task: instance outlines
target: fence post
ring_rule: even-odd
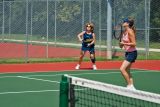
[[[145,47],[146,59],[148,59],[149,51],[149,33],[150,27],[149,29],[150,23],[150,1],[149,0],[145,0]]]
[[[57,7],[56,9],[57,5],[57,1],[55,1],[55,10],[54,8],[55,14],[55,18],[54,16],[55,20],[54,23],[55,23],[54,27],[56,28],[54,28],[55,34],[55,39],[54,37],[55,41],[55,45],[56,47],[57,37],[57,27],[56,29],[57,25],[57,19],[56,21],[57,15],[56,17],[57,13],[57,9],[56,11]]]
[[[84,31],[84,0],[82,0],[82,31]]]
[[[111,4],[112,0],[107,0],[107,59],[112,59],[112,2]]]
[[[26,39],[25,37],[26,41],[25,54],[25,62],[28,63],[28,0],[26,0],[26,35],[25,33]]]
[[[92,5],[91,0],[89,0],[89,22],[92,22]]]
[[[4,30],[5,30],[4,26],[5,28],[4,23],[4,19],[5,21],[4,14],[4,10],[5,12],[4,7],[4,3],[5,5],[4,1],[5,0],[2,1],[3,9],[3,16],[2,29],[2,41],[4,41]]]
[[[60,83],[60,88],[59,99],[60,97],[59,103],[59,107],[68,107],[68,102],[69,94],[68,96],[69,84],[67,78],[67,76],[66,78],[63,74],[62,79]]]
[[[31,42],[30,43],[32,44],[33,39],[32,41],[33,31],[32,32],[33,28],[32,30],[33,26],[32,23],[33,25],[33,17],[32,19],[33,11],[33,3],[34,2],[30,1],[31,7],[30,5],[31,10],[30,8],[31,15],[30,13],[31,17],[30,15],[31,19],[30,25],[31,23],[30,28],[31,37],[30,40]]]
[[[150,45],[150,9],[151,7],[150,6],[151,0],[148,0],[148,57],[149,55],[150,50],[149,52]]]
[[[12,1],[9,1],[9,37],[11,37],[11,5]]]
[[[47,41],[46,52],[46,56],[48,59],[48,0],[47,1]]]
[[[102,41],[101,32],[101,22],[102,24],[101,20],[101,16],[102,10],[101,12],[102,7],[101,9],[101,2],[102,4],[101,0],[99,0],[99,54],[101,57],[101,49],[102,51],[101,47],[102,43],[101,45]]]

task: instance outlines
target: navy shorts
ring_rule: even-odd
[[[94,45],[92,45],[88,47],[82,45],[82,46],[81,50],[85,52],[88,51],[89,51],[90,54],[95,54],[95,52]]]
[[[135,61],[137,58],[137,51],[132,51],[134,52],[125,52],[125,60],[126,60],[131,63],[135,62]]]

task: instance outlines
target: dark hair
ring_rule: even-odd
[[[134,19],[130,18],[127,18],[123,20],[124,24],[126,21],[128,23],[130,28],[134,31],[135,34],[136,32],[136,28],[134,24]]]
[[[85,26],[88,27],[86,26],[90,25],[92,34],[94,31],[94,24],[90,22],[88,24],[87,22]]]
[[[134,24],[134,19],[129,18],[128,20],[129,22],[129,26],[134,32],[135,34],[136,32],[136,28]]]

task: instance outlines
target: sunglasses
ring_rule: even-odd
[[[91,25],[87,25],[86,27],[91,27]]]

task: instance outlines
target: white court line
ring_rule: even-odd
[[[81,71],[79,72],[92,71],[90,70],[61,70],[57,71],[42,71],[28,72],[10,72],[0,73],[0,75],[3,74],[17,74],[15,73],[20,74],[28,74],[41,73],[58,73],[69,72],[78,71],[76,72]],[[158,71],[159,73],[160,70],[155,70],[143,69],[135,68],[130,69],[133,70],[141,70],[152,71],[157,72]],[[107,70],[105,71],[114,70],[120,70],[118,69],[99,69],[95,71],[92,72],[101,71],[102,71]]]
[[[75,73],[71,73],[68,75],[95,75],[108,74],[121,73],[119,72],[112,72],[102,73],[98,73],[94,71],[93,73],[79,73],[75,74],[77,73],[73,74]],[[48,77],[61,76],[65,74],[66,73],[62,74],[58,74],[50,75],[51,74],[45,75],[25,75],[21,77]],[[139,69],[140,70],[144,70],[142,71],[132,71],[132,73],[159,73],[159,71],[155,71],[153,70],[154,71],[149,70],[151,71],[147,70],[145,72],[145,69]],[[22,76],[20,75],[18,76],[0,76],[0,78],[12,78]],[[134,69],[137,70],[138,70],[138,69]],[[133,68],[132,70],[134,70]]]
[[[61,70],[57,71],[42,71],[28,72],[10,72],[0,73],[0,75],[3,74],[17,74],[15,73],[20,74],[28,74],[41,73],[58,73],[69,72],[78,71],[76,72],[81,71],[79,72],[92,71],[90,70]],[[155,70],[143,69],[135,68],[130,69],[133,70],[144,70],[148,71],[159,72],[160,70]],[[120,70],[118,69],[99,69],[97,70],[92,72],[102,71],[107,70],[105,71],[114,70]]]
[[[117,73],[118,74],[122,72],[111,72],[103,73],[99,73],[93,72],[95,73],[79,73],[73,74],[75,73],[68,74],[71,75],[96,75],[109,74],[116,74]],[[42,77],[40,76],[44,77],[48,77],[61,76],[65,74],[56,74],[54,75],[25,75],[28,77]],[[153,72],[154,71],[133,71],[130,73],[146,73],[144,72],[149,73],[153,73]],[[155,73],[156,73],[158,72],[154,72]]]
[[[59,92],[59,90],[40,90],[38,91],[22,91],[8,92],[0,92],[0,95],[15,94],[19,94],[32,93],[37,93],[50,92]],[[77,90],[85,90],[83,89],[74,89]]]
[[[103,73],[99,73],[93,72],[95,73],[77,73],[73,74],[75,73],[71,73],[68,75],[95,75],[108,74],[121,73],[119,72],[111,72]],[[64,72],[64,74],[50,75],[27,75],[27,77],[42,77],[40,76],[44,77],[48,77],[61,76],[65,74]]]
[[[8,78],[21,77],[19,76],[26,77],[48,77],[61,76],[65,74],[66,73],[62,74],[58,74],[50,75],[51,74],[45,75],[25,75],[21,76],[23,75],[13,76],[0,76],[0,78]],[[95,73],[77,73],[73,74],[75,73],[70,73],[70,75],[90,75],[103,74],[107,74],[118,73],[120,72],[111,72],[103,73],[99,73],[93,72]]]
[[[0,92],[0,95],[9,94],[17,94],[30,93],[36,93],[49,92],[59,92],[59,90],[41,90],[37,91],[24,91],[10,92]]]
[[[52,74],[44,75],[40,75],[42,74],[36,75],[24,75],[22,76],[29,77],[42,77],[40,76],[45,77],[45,76],[48,77],[61,76],[67,73],[60,73],[62,74],[58,74],[50,75]],[[98,73],[95,71],[92,72],[94,73],[70,73],[70,75],[89,75],[94,74],[92,75],[97,74],[105,74],[116,73],[120,73],[118,72],[114,72],[116,71],[112,72],[102,73]],[[9,78],[21,76],[23,75],[19,75],[17,76],[0,76],[0,78]],[[57,73],[55,72],[48,72],[49,73]],[[89,70],[81,70],[83,71],[85,71],[83,72],[87,71]],[[118,70],[116,69],[110,69],[113,70]],[[36,73],[41,73],[39,72],[35,72]],[[78,70],[78,71],[82,71],[80,70]],[[48,73],[46,72],[44,72],[44,73]],[[102,70],[97,70],[100,71]],[[73,71],[75,71],[74,69]],[[108,69],[107,71],[109,71]],[[65,72],[66,72],[66,71],[65,70]],[[68,72],[69,72],[69,71],[68,70]],[[71,70],[71,72],[72,72],[72,71]],[[22,72],[22,74],[23,74],[23,73]],[[24,72],[24,74],[25,74],[25,73]],[[27,74],[28,74],[28,73],[27,72]],[[34,72],[33,72],[33,73],[34,73]]]
[[[68,72],[79,71],[83,72],[88,71],[92,71],[89,69],[84,70],[82,69],[78,70],[74,69],[76,70],[65,70],[51,71],[40,71],[26,72],[8,72],[0,73],[1,74],[17,74],[15,73],[22,74],[28,74],[41,73],[59,73]],[[100,71],[103,70],[101,71],[106,70],[119,70],[117,69],[99,69],[95,71]]]
[[[118,72],[114,72],[100,73],[95,73],[97,72],[91,73],[80,73],[74,74],[72,73],[68,75],[96,75],[109,74],[114,74],[118,73],[116,74],[122,73],[120,71]],[[27,75],[27,77],[42,77],[40,76],[44,77],[48,77],[59,76],[66,74],[64,72],[64,74],[50,75]],[[160,72],[156,71],[133,71],[130,73],[160,73]]]
[[[160,72],[160,70],[154,70],[142,69],[138,68],[134,68],[130,70],[142,70],[148,72],[150,71],[155,72]]]
[[[33,78],[22,76],[17,76],[17,77],[25,79],[37,80],[39,81],[50,82],[55,83],[59,83],[61,82],[48,80],[45,79]]]
[[[0,78],[17,78],[19,76],[0,76]]]
[[[42,90],[38,91],[26,91],[12,92],[0,92],[0,95],[5,94],[13,94],[28,93],[34,93],[38,92],[36,93],[41,92],[57,92],[60,90]],[[9,77],[16,77],[20,78],[29,79],[41,81],[51,82],[54,83],[52,82],[57,83],[61,83],[57,81],[55,81],[47,80],[35,78],[33,78],[22,76],[6,76]],[[72,74],[69,75],[92,75],[95,74],[93,75],[100,74],[110,74],[121,73],[119,72],[110,72],[106,73],[86,73]],[[134,70],[132,73],[146,73],[144,72],[150,73],[154,73],[151,71],[136,71],[134,72]],[[39,76],[55,76],[64,75],[62,74],[58,74],[54,75],[36,75]],[[31,76],[36,76],[34,75],[28,75]],[[77,90],[79,90],[78,88]]]

